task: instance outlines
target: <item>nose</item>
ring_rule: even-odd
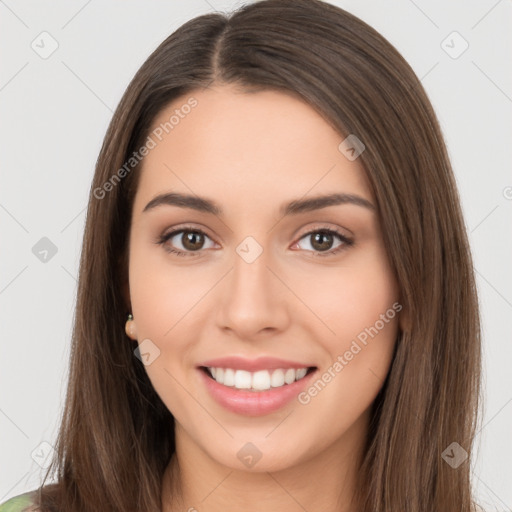
[[[252,261],[242,252],[234,254],[233,261],[233,267],[224,279],[219,291],[219,309],[217,319],[218,325],[221,329],[233,331],[240,340],[253,340],[265,333],[274,335],[279,332],[286,330],[290,320],[288,305],[290,292],[282,281],[286,281],[282,276],[278,277],[280,273],[272,262],[270,251],[264,251]]]

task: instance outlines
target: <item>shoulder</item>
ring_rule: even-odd
[[[29,512],[38,510],[33,501],[34,494],[33,490],[19,495],[12,498],[0,504],[0,512]]]

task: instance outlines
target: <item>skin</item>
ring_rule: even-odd
[[[245,511],[357,511],[357,504],[350,504],[367,433],[370,408],[389,370],[400,321],[397,314],[306,406],[295,400],[276,412],[256,418],[225,411],[208,393],[195,366],[208,359],[230,355],[246,357],[273,356],[317,365],[320,375],[342,356],[360,332],[371,326],[399,299],[399,290],[383,244],[377,210],[348,203],[283,217],[279,213],[280,205],[295,199],[338,192],[357,195],[375,204],[365,172],[358,160],[350,161],[337,149],[343,138],[313,109],[292,94],[273,91],[247,93],[228,85],[218,85],[177,98],[155,118],[153,129],[166,120],[192,96],[199,102],[144,159],[131,221],[129,257],[129,302],[134,317],[129,330],[132,339],[149,340],[160,349],[160,355],[145,367],[152,384],[174,417],[177,449],[162,480],[162,510]],[[143,213],[145,205],[159,194],[173,191],[211,198],[223,208],[222,216],[164,204]],[[164,250],[167,245],[183,251],[188,247],[181,232],[163,245],[156,244],[158,237],[186,224],[205,232],[204,242],[194,242],[200,249],[181,257]],[[336,236],[319,246],[308,232],[322,228],[337,229],[355,242],[336,254],[320,255],[339,249],[341,241]],[[264,250],[254,262],[248,264],[235,250],[246,237],[251,235]],[[236,454],[247,442],[255,444],[263,456],[252,468],[245,467]]]

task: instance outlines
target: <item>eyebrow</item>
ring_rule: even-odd
[[[335,205],[351,204],[363,207],[371,210],[375,210],[375,206],[368,200],[358,195],[342,193],[333,193],[333,194],[318,196],[305,199],[300,199],[294,200],[281,206],[280,213],[283,216],[303,213],[316,210]],[[198,196],[179,193],[166,193],[155,196],[145,207],[143,213],[163,205],[177,206],[183,208],[189,208],[201,212],[221,216],[223,212],[221,207],[212,200]]]

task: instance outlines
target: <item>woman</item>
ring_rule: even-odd
[[[230,15],[210,14],[188,21],[162,43],[137,72],[117,108],[101,149],[91,190],[81,260],[68,393],[52,468],[57,481],[5,503],[1,512],[38,506],[44,511],[65,511],[290,510],[362,512],[474,511],[469,464],[477,417],[480,376],[480,325],[470,253],[451,167],[436,116],[419,80],[398,52],[375,30],[343,10],[316,0],[266,0],[246,6]]]

